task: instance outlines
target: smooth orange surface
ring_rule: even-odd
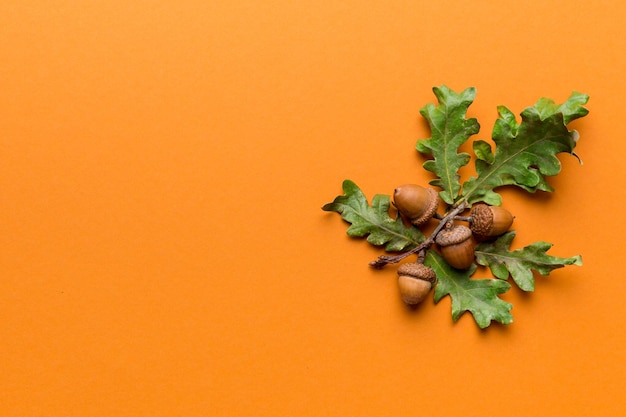
[[[0,416],[391,416],[395,415],[470,416],[616,416],[625,410],[626,365],[624,243],[624,136],[626,84],[626,3],[618,1],[379,1],[235,1],[165,0],[0,1]],[[366,264],[382,252],[348,236],[339,216],[319,209],[341,192],[341,180],[351,178],[371,197],[407,182],[426,183],[431,178],[414,149],[415,140],[430,135],[418,109],[435,99],[430,89],[443,83],[456,90],[475,85],[479,94],[469,113],[482,123],[479,138],[488,139],[500,103],[518,113],[544,95],[563,102],[574,89],[591,95],[589,116],[573,123],[582,135],[577,150],[585,165],[564,154],[562,175],[549,179],[556,193],[529,196],[516,191],[504,191],[505,205],[517,214],[515,248],[541,239],[555,244],[549,253],[558,256],[583,255],[584,267],[565,267],[537,280],[536,293],[524,294],[515,288],[503,297],[513,303],[514,324],[480,331],[468,314],[452,323],[449,298],[408,311],[398,297],[394,268],[374,272]],[[470,165],[461,172],[465,179],[473,173]]]

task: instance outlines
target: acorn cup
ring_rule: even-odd
[[[436,280],[435,272],[431,268],[420,263],[404,263],[398,269],[398,286],[402,300],[408,305],[415,305],[420,303],[425,299],[432,287],[432,285]]]
[[[514,217],[508,210],[498,206],[488,206],[490,205],[480,203],[473,206],[470,212],[470,228],[473,233],[479,236],[486,237],[491,237],[498,236],[506,232],[512,225]]]
[[[467,269],[474,261],[474,250],[475,242],[472,236],[472,232],[468,227],[461,225],[457,225],[443,230],[437,234],[435,241],[440,248],[442,255],[448,264],[457,269]]]
[[[394,190],[393,203],[400,213],[408,219],[414,226],[419,226],[425,223],[433,217],[439,205],[439,197],[437,192],[431,188],[427,188],[413,184],[406,184],[398,187]]]

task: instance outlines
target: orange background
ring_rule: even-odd
[[[274,1],[5,0],[0,3],[0,412],[1,416],[377,416],[400,415],[614,416],[624,410],[626,281],[623,270],[624,135],[626,84],[626,5],[620,1]],[[321,212],[321,206],[341,193],[341,180],[351,178],[371,197],[407,182],[426,183],[431,178],[414,149],[416,139],[430,135],[418,109],[435,99],[430,89],[443,83],[458,91],[474,85],[479,93],[468,115],[481,121],[480,139],[488,139],[500,103],[517,113],[544,95],[563,102],[574,89],[591,95],[588,116],[572,124],[582,134],[577,150],[585,165],[564,154],[562,175],[549,179],[556,193],[529,196],[516,191],[504,191],[504,204],[516,214],[516,248],[541,239],[555,244],[549,254],[561,256],[583,255],[584,267],[569,266],[537,279],[536,293],[524,294],[515,287],[502,298],[513,303],[514,324],[480,331],[467,313],[456,324],[451,321],[449,297],[434,306],[432,298],[414,312],[404,307],[397,293],[394,267],[374,272],[366,264],[382,252],[345,234],[346,226],[337,214]],[[464,178],[472,174],[472,164],[461,171]]]

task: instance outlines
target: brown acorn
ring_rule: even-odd
[[[498,206],[491,206],[481,203],[473,206],[470,212],[471,221],[470,224],[470,228],[476,235],[489,237],[498,236],[504,233],[509,229],[513,222],[514,216],[507,210]]]
[[[408,305],[413,305],[418,304],[425,299],[436,279],[435,273],[431,268],[420,263],[404,263],[398,269],[398,284],[402,300]]]
[[[438,192],[431,188],[427,188],[412,184],[406,184],[396,188],[394,191],[393,202],[399,212],[407,218],[414,225],[419,226],[425,223],[432,218],[438,208],[439,200]]]
[[[462,225],[458,225],[443,230],[437,234],[435,241],[439,245],[442,255],[448,264],[458,269],[467,269],[474,261],[474,248],[475,244],[471,230],[467,227]]]

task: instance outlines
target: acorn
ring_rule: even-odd
[[[498,206],[488,206],[490,205],[480,203],[473,206],[470,212],[470,229],[476,235],[489,237],[498,236],[504,233],[509,229],[513,222],[514,216],[507,210]]]
[[[419,226],[425,223],[433,217],[439,205],[439,198],[438,194],[434,189],[412,184],[407,184],[397,187],[394,191],[393,202],[398,211],[410,221],[414,226]]]
[[[474,261],[474,247],[475,243],[472,237],[472,232],[467,226],[460,225],[444,229],[438,233],[435,239],[441,250],[442,255],[448,264],[458,269],[467,269]]]
[[[420,263],[404,263],[398,269],[398,284],[402,300],[408,305],[414,305],[418,304],[425,299],[436,280],[435,272],[431,268]]]

